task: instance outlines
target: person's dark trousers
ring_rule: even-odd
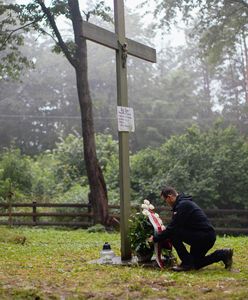
[[[219,261],[223,260],[223,250],[217,250],[211,254],[206,256],[206,254],[213,246],[216,240],[216,236],[214,230],[209,231],[207,232],[181,229],[174,234],[172,238],[172,243],[178,255],[182,262],[182,265],[187,266],[191,266],[195,268],[195,269],[199,269],[203,267]],[[189,253],[183,243],[190,245],[190,251]]]

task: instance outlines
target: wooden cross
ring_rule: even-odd
[[[125,37],[124,5],[123,0],[114,0],[115,33],[104,29],[98,26],[89,23],[83,20],[83,37],[92,41],[116,50],[116,63],[117,85],[117,105],[120,106],[128,107],[127,78],[126,60],[128,54],[152,62],[156,62],[156,50],[135,41],[129,39]],[[121,259],[126,260],[131,259],[131,254],[130,241],[128,237],[128,221],[130,214],[130,187],[129,164],[129,132],[121,132],[119,134],[119,166],[120,188],[120,212],[121,234]]]

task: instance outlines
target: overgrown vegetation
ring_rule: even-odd
[[[132,204],[141,203],[146,197],[158,206],[159,202],[159,189],[166,184],[174,185],[180,191],[184,191],[193,195],[197,202],[204,208],[248,208],[248,201],[245,196],[248,192],[248,143],[245,137],[241,136],[234,127],[222,128],[222,123],[217,123],[209,131],[203,131],[196,127],[189,128],[185,134],[172,137],[159,147],[155,148],[148,148],[131,155],[131,176]],[[88,185],[83,156],[83,145],[82,138],[69,134],[66,138],[61,140],[53,151],[47,151],[33,157],[20,154],[20,150],[13,147],[2,152],[0,159],[0,198],[2,202],[9,200],[8,195],[13,192],[12,201],[24,202],[36,200],[36,201],[88,203]],[[118,159],[118,143],[109,135],[97,135],[98,158],[104,173],[108,187],[110,203],[119,204]]]
[[[0,237],[7,233],[12,236],[26,236],[26,241],[24,245],[0,238],[0,250],[2,254],[0,258],[0,299],[26,299],[47,299],[105,299],[246,299],[248,291],[248,280],[247,253],[248,241],[246,237],[219,237],[214,248],[229,247],[234,247],[234,265],[232,271],[227,271],[221,263],[215,264],[198,271],[193,271],[186,273],[175,273],[167,269],[163,270],[153,268],[113,266],[90,264],[88,262],[99,258],[101,247],[107,240],[110,244],[116,255],[120,255],[119,249],[120,243],[119,234],[113,233],[88,233],[82,230],[73,231],[49,229],[29,229],[25,228],[11,229],[0,227]]]

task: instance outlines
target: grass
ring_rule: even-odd
[[[30,300],[53,299],[67,300],[76,299],[191,299],[248,299],[248,237],[218,237],[214,249],[225,247],[234,247],[234,265],[232,271],[225,270],[222,263],[212,265],[198,271],[175,273],[169,270],[163,270],[139,267],[107,266],[102,265],[88,264],[89,261],[99,258],[99,253],[104,242],[108,241],[117,255],[120,255],[120,238],[118,233],[89,233],[83,230],[69,230],[17,228],[11,229],[0,226],[0,299]]]

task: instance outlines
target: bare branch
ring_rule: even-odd
[[[86,18],[87,23],[88,22],[91,14],[91,11],[87,12],[83,11],[84,14]]]
[[[42,33],[47,35],[51,37],[56,44],[58,44],[58,42],[54,37],[54,36],[42,28],[43,29],[39,29],[43,32]]]

